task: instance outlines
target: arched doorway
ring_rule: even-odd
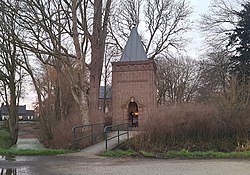
[[[128,119],[130,126],[134,127],[138,127],[138,106],[136,102],[130,102],[128,106]]]

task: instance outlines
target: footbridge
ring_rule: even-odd
[[[77,149],[81,149],[83,153],[88,153],[92,155],[98,154],[100,152],[106,150],[111,149],[119,145],[130,138],[134,136],[139,132],[137,131],[136,131],[130,127],[129,123],[124,123],[112,125],[105,126],[105,124],[103,123],[96,123],[98,124],[82,125],[75,126],[72,128],[73,148]]]

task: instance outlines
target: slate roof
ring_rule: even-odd
[[[24,106],[18,106],[18,115],[25,115],[26,113],[26,105],[22,105]],[[8,115],[8,113],[9,113],[6,105],[2,105],[1,108],[1,114],[4,115]]]
[[[35,111],[33,110],[26,110],[26,116],[35,116]]]
[[[107,86],[107,89],[106,94],[107,92],[106,97],[107,99],[111,99],[112,97],[111,98],[112,94],[112,90],[111,86]],[[105,86],[100,86],[99,97],[101,99],[105,98],[104,97]]]
[[[120,61],[138,61],[147,60],[147,56],[144,48],[141,41],[141,38],[138,33],[137,28],[138,27],[134,27],[131,31],[130,35],[126,44],[121,58]]]

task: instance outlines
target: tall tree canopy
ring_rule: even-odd
[[[250,75],[250,2],[247,3],[243,5],[244,9],[238,13],[239,22],[231,35],[230,38],[229,46],[231,46],[235,48],[235,55],[230,59],[231,61],[231,66],[233,74],[235,74],[240,81],[247,81]]]
[[[114,43],[122,48],[123,43],[127,40],[127,37],[130,32],[131,28],[136,25],[140,30],[142,41],[145,47],[148,58],[154,59],[161,55],[173,55],[172,52],[182,50],[187,42],[187,40],[184,36],[185,33],[190,30],[191,23],[189,18],[192,12],[189,2],[186,0],[129,0],[125,1],[119,0],[121,1],[117,1],[117,7],[113,9],[113,14],[110,19],[112,23],[110,30],[110,34],[112,37]]]
[[[207,43],[206,48],[208,62],[203,62],[202,66],[203,70],[203,77],[205,84],[210,84],[210,87],[216,88],[208,91],[211,95],[208,96],[212,97],[218,95],[225,96],[229,105],[231,100],[235,102],[236,106],[240,106],[240,104],[247,105],[250,98],[249,76],[250,74],[250,59],[249,55],[250,39],[250,2],[247,0],[212,0],[209,9],[209,13],[202,15],[201,28],[205,35]],[[217,77],[215,78],[208,78],[210,77]]]

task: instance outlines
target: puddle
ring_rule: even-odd
[[[3,175],[18,175],[17,172],[17,170],[15,169],[0,169],[1,174],[0,172],[0,174]]]
[[[14,156],[1,156],[0,154],[0,161],[10,161],[23,162],[27,162],[34,161],[34,156],[16,156],[18,157]]]
[[[5,160],[12,161],[16,161],[16,157],[14,156],[1,156],[0,154],[0,160]],[[1,175],[2,175],[2,174],[1,173]]]
[[[14,169],[16,168],[12,169],[1,169],[0,167],[0,175],[31,175],[35,174],[31,172],[30,173],[29,168],[25,167],[20,167],[22,168]]]
[[[30,168],[31,168],[28,163],[29,161],[33,161],[32,157],[22,156],[16,156],[18,157],[12,156],[1,156],[0,154],[0,161],[4,161],[6,164],[4,167],[0,166],[0,175],[33,175],[34,173],[32,172]],[[17,162],[23,162],[24,160],[25,164],[19,164],[18,166]]]

